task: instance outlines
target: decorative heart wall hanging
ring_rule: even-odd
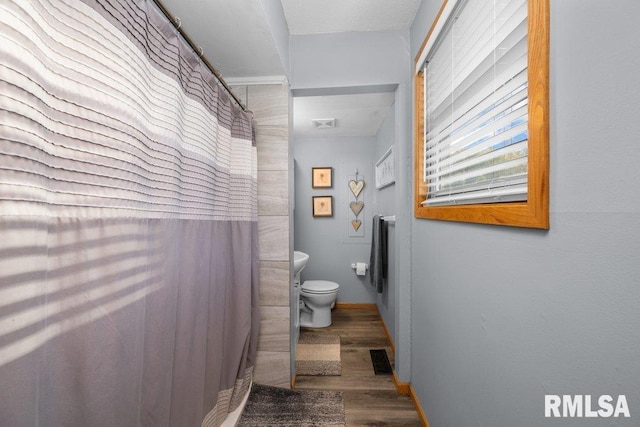
[[[352,192],[356,198],[357,198],[362,191],[365,185],[365,184],[364,180],[360,180],[358,181],[354,180],[350,180],[349,182],[349,186]]]
[[[355,202],[350,202],[350,208],[356,217],[357,217],[362,210],[364,206],[364,202],[362,201],[356,201],[358,202],[353,201]]]
[[[351,224],[355,231],[359,231],[358,230],[363,222],[360,220],[353,220],[352,219]]]

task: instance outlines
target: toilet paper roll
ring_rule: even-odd
[[[366,274],[367,264],[365,263],[360,262],[356,263],[356,275],[359,276],[363,276]]]

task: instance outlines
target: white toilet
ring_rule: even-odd
[[[301,301],[304,302],[304,307],[301,303],[300,314],[300,327],[320,328],[330,326],[332,322],[331,317],[331,310],[335,304],[339,288],[338,284],[334,282],[322,280],[307,280],[301,285],[300,295]]]

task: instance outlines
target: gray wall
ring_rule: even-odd
[[[265,13],[266,20],[272,35],[277,52],[284,72],[286,76],[289,76],[290,70],[289,47],[289,36],[290,38],[288,27],[281,2],[277,0],[260,0],[261,5]]]
[[[383,32],[348,33],[313,35],[295,35],[290,37],[291,88],[297,89],[356,88],[378,85],[399,84],[404,85],[398,91],[406,90],[405,84],[409,75],[409,42],[408,31],[387,31]],[[370,218],[375,212],[371,208],[374,200],[371,195],[375,188],[373,170],[381,148],[373,137],[368,150],[368,156],[367,199],[365,231],[367,237],[365,246],[360,247],[359,259],[369,262],[369,249]],[[347,302],[378,302],[390,330],[394,330],[394,324],[389,306],[389,297],[383,295],[384,301],[378,297],[376,293],[365,287],[365,291],[344,293],[340,291],[339,300]],[[343,159],[343,144],[337,143],[337,151],[326,153],[334,164],[337,159]],[[296,140],[294,146],[296,161],[299,163],[299,154],[304,152],[305,142]],[[310,200],[299,201],[300,197],[311,197],[296,192],[296,207],[302,204],[305,209],[310,210]],[[304,238],[297,235],[302,232],[300,223],[296,222],[296,246],[303,243]],[[386,125],[389,129],[398,125],[398,121],[394,120]],[[314,143],[308,143],[312,153],[317,149]],[[305,270],[302,278],[309,278],[310,271]],[[296,221],[300,218],[300,214],[296,208]],[[324,266],[331,268],[330,262],[323,262]],[[310,173],[309,167],[301,173]],[[407,96],[403,94],[403,101],[407,102]],[[300,163],[295,170],[300,173]],[[411,124],[405,120],[405,128]],[[297,176],[297,191],[300,180]],[[408,229],[408,221],[403,225]],[[389,200],[394,197],[390,192]],[[395,105],[394,113],[399,109]],[[305,191],[309,189],[310,185],[305,187]]]
[[[328,280],[337,282],[340,286],[338,302],[361,303],[375,303],[375,291],[369,283],[369,276],[357,276],[350,265],[355,262],[369,262],[371,235],[371,217],[374,213],[373,194],[375,188],[373,176],[375,137],[343,137],[339,138],[299,138],[294,142],[295,176],[295,249],[308,253],[311,258],[301,274],[301,280]],[[362,237],[349,237],[350,220],[354,218],[348,203],[356,200],[348,186],[348,181],[355,178],[356,168],[359,172],[359,179],[365,180],[365,187],[358,200],[364,201],[365,207],[358,217],[362,222]],[[334,196],[334,217],[314,218],[312,214],[312,196]],[[312,189],[311,174],[313,167],[333,167],[333,189]]]
[[[544,394],[627,395],[632,419],[616,419],[617,425],[638,425],[640,414],[640,195],[639,105],[640,37],[640,2],[630,0],[611,2],[572,0],[551,0],[551,136],[550,231],[540,231],[424,220],[413,220],[411,312],[411,382],[432,426],[509,426],[559,424],[544,418]],[[440,6],[424,0],[411,31],[411,50],[414,57]],[[562,425],[612,425],[601,419],[562,420]]]
[[[383,293],[377,295],[377,305],[381,315],[389,332],[393,337],[395,334],[396,274],[396,235],[395,224],[391,223],[387,223],[388,239],[388,270]],[[394,147],[395,143],[395,104],[389,112],[376,136],[375,150],[374,155],[374,163],[384,155],[390,147]],[[384,215],[396,215],[396,185],[393,184],[388,186],[374,191],[374,200],[375,212]]]
[[[356,32],[314,35],[295,35],[290,37],[291,89],[362,86],[404,82],[406,78],[405,70],[408,65],[408,31],[387,31],[385,32]]]
[[[412,130],[411,63],[409,40],[409,31],[389,31],[385,32],[373,32],[291,36],[290,41],[291,89],[355,88],[376,85],[397,85],[394,109],[394,121],[397,163],[395,193],[395,207],[408,206],[411,189],[411,145]],[[393,229],[393,251],[396,258],[393,265],[395,269],[394,279],[396,284],[391,296],[395,302],[392,314],[388,301],[377,301],[377,294],[371,295],[371,302],[376,301],[394,339],[395,347],[395,367],[398,378],[402,381],[409,381],[411,364],[410,356],[411,340],[410,310],[411,296],[410,280],[411,262],[410,252],[412,213],[409,208],[395,210],[397,221]],[[374,156],[373,163],[379,158]],[[300,230],[296,227],[296,236]]]

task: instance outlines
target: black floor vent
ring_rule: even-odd
[[[392,369],[385,349],[371,349],[370,353],[375,374],[378,375],[388,375],[392,373]]]

